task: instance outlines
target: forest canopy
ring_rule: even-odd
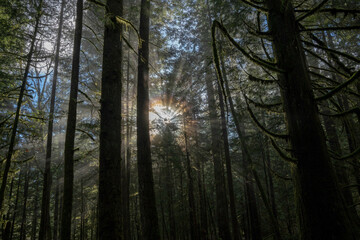
[[[227,240],[356,240],[360,237],[360,2],[356,0],[183,0],[47,0],[0,0],[0,233],[3,240],[131,240],[221,239]]]

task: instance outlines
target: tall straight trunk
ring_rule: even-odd
[[[294,14],[294,10],[291,1],[267,0],[268,16],[269,27],[273,40],[274,53],[278,66],[286,74],[279,74],[279,83],[285,111],[290,141],[292,146],[293,157],[297,158],[297,163],[294,167],[297,197],[298,197],[301,239],[333,239],[352,240],[356,239],[355,232],[344,205],[341,199],[340,191],[331,165],[323,131],[319,119],[317,107],[311,87],[307,64],[300,37],[298,26]]]
[[[107,0],[106,15],[110,17],[110,21],[106,21],[104,36],[104,41],[102,75],[101,109],[100,142],[100,157],[99,180],[99,197],[98,201],[99,213],[98,219],[99,229],[99,239],[103,240],[112,239],[121,239],[122,234],[121,213],[121,146],[122,142],[121,137],[121,114],[122,70],[122,26],[117,21],[116,16],[123,17],[123,0]]]
[[[184,136],[185,142],[186,162],[186,168],[188,180],[188,192],[189,212],[190,233],[190,235],[192,240],[199,239],[200,235],[199,237],[198,226],[196,216],[195,202],[194,193],[194,187],[193,178],[191,172],[191,162],[190,155],[188,147],[188,142],[186,124],[186,118],[184,115]]]
[[[199,162],[198,167],[199,165],[198,178],[199,197],[200,199],[200,225],[200,238],[201,240],[205,240],[208,239],[208,217],[206,205],[206,196],[205,198],[206,190],[204,184],[202,180],[203,170],[203,164],[198,160]]]
[[[53,225],[54,223],[53,230],[53,240],[57,240],[58,238],[58,231],[59,213],[59,183],[57,180],[56,185],[55,195],[54,212],[54,218]]]
[[[140,27],[140,36],[142,43],[139,47],[138,70],[138,80],[137,103],[137,133],[138,165],[139,196],[140,200],[140,206],[142,229],[142,239],[160,239],[158,223],[158,217],[157,213],[154,186],[151,155],[149,129],[149,42],[150,8],[150,0],[141,0]]]
[[[199,239],[204,240],[208,239],[208,220],[206,208],[205,189],[202,176],[203,176],[203,166],[200,155],[197,155],[196,164],[197,170],[198,168],[197,175],[198,188],[199,196],[199,201],[198,203],[200,207],[200,220]],[[199,139],[197,131],[195,127],[196,144],[196,148],[199,148],[199,143],[198,139]],[[193,119],[196,119],[196,116],[194,112],[193,115]]]
[[[64,173],[64,178],[63,201],[61,223],[61,240],[69,240],[71,237],[71,227],[72,213],[73,193],[74,169],[74,153],[75,137],[76,125],[77,103],[78,88],[79,76],[80,53],[81,45],[82,29],[83,7],[83,0],[78,0],[77,3],[75,31],[73,55],[72,64],[71,85],[69,103],[67,124],[65,140],[65,147],[64,154],[65,158]]]
[[[3,223],[2,234],[3,240],[9,240],[10,238],[11,227],[10,214],[10,206],[5,217],[5,214],[4,217],[5,223]],[[14,176],[11,181],[9,195],[9,201],[11,201],[13,189],[14,183]]]
[[[266,137],[262,140],[264,140],[264,152],[265,156],[266,168],[268,179],[268,184],[269,200],[271,204],[272,211],[274,215],[275,218],[277,218],[278,214],[277,215],[277,210],[275,198],[275,194],[273,178],[272,174],[270,170],[271,169],[271,165],[270,156],[268,139]]]
[[[224,174],[224,168],[219,146],[221,145],[220,139],[220,135],[219,120],[216,112],[217,106],[216,106],[214,90],[212,83],[210,74],[206,74],[206,88],[208,99],[208,107],[210,118],[211,139],[212,145],[211,143],[212,156],[214,164],[215,187],[216,199],[216,216],[218,227],[218,232],[220,239],[231,239],[230,229],[229,225],[228,206],[226,194],[226,190]]]
[[[253,177],[257,177],[257,174],[255,170],[253,170],[252,163],[252,159],[250,154],[248,150],[248,147],[245,141],[245,128],[243,123],[239,117],[239,113],[236,113],[234,103],[231,94],[229,85],[227,81],[225,81],[225,88],[227,95],[230,108],[235,125],[236,131],[240,141],[240,146],[242,153],[244,173],[245,185],[245,203],[248,211],[248,225],[251,231],[247,231],[246,234],[251,237],[252,240],[262,239],[261,227],[258,213],[258,209],[256,200],[255,191],[253,184]],[[274,232],[276,239],[280,239],[280,234],[278,230],[276,220],[272,218],[271,222]],[[262,188],[258,180],[257,182],[259,189],[263,189]],[[273,216],[269,210],[270,217]],[[225,77],[224,80],[228,80]],[[265,198],[263,202],[266,202]]]
[[[18,184],[16,192],[15,201],[13,212],[11,224],[10,238],[9,239],[11,240],[13,236],[14,231],[14,227],[17,213],[18,204],[20,191],[21,179],[22,175],[22,171],[20,171],[19,177]]]
[[[28,196],[29,184],[30,172],[28,168],[26,171],[24,187],[23,201],[22,216],[20,231],[20,235],[19,239],[21,240],[25,240],[26,238],[26,230],[27,212],[27,204]],[[27,168],[29,167],[27,166],[26,166]]]
[[[7,182],[8,176],[10,169],[11,164],[11,160],[14,150],[16,138],[18,124],[19,122],[20,112],[27,83],[27,79],[28,77],[33,55],[39,27],[40,21],[42,14],[42,8],[43,0],[40,0],[39,5],[36,7],[37,11],[35,22],[34,31],[31,40],[29,52],[27,55],[27,60],[24,73],[22,80],[22,86],[21,84],[17,105],[13,126],[11,132],[8,152],[7,152],[5,164],[4,171],[2,178],[2,181],[0,189],[0,214],[2,211],[3,203],[4,199]]]
[[[38,200],[39,196],[38,195],[39,186],[36,181],[35,184],[36,184],[35,189],[35,194],[33,202],[34,207],[33,211],[32,228],[31,236],[31,240],[35,240],[36,239],[36,235],[38,218]]]
[[[81,190],[80,188],[81,194],[81,201],[80,218],[80,240],[84,240],[86,238],[85,233],[85,207],[84,184],[84,180],[82,177],[81,182]]]
[[[218,93],[220,105],[221,128],[222,132],[222,138],[224,146],[225,157],[226,169],[226,174],[228,187],[230,206],[231,219],[233,234],[233,240],[240,240],[240,234],[236,210],[235,197],[233,183],[232,168],[231,163],[229,146],[228,137],[228,133],[225,115],[225,106],[223,97],[219,83],[218,84]],[[225,69],[223,57],[221,57],[221,64],[223,72],[224,79],[227,79],[227,75]],[[220,55],[223,56],[223,54]]]
[[[132,135],[132,128],[130,118],[130,107],[129,109],[130,101],[130,93],[129,95],[130,89],[130,49],[128,49],[127,53],[126,82],[126,133],[125,154],[125,158],[123,162],[122,169],[123,176],[122,177],[123,180],[122,185],[122,217],[123,233],[124,239],[131,239],[131,229],[130,206],[129,195],[130,191],[130,172],[131,164],[130,166],[131,156],[131,149],[130,142]],[[130,42],[131,36],[129,31],[128,41]]]
[[[51,240],[50,214],[50,196],[52,180],[51,173],[51,167],[52,145],[53,128],[54,114],[55,104],[56,90],[57,78],[58,74],[59,56],[61,40],[61,36],[63,24],[63,16],[65,4],[65,0],[62,0],[59,21],[58,31],[57,36],[55,56],[54,71],[52,82],[51,98],[50,103],[50,109],[48,126],[47,135],[47,141],[46,152],[45,167],[43,187],[42,197],[41,214],[40,226],[39,235],[39,240]]]
[[[249,233],[251,237],[252,240],[261,240],[262,238],[261,225],[260,217],[259,216],[258,205],[255,193],[255,191],[251,169],[253,167],[250,162],[249,164],[249,158],[246,156],[245,151],[241,151],[243,152],[242,159],[243,157],[243,163],[244,175],[246,199],[246,206],[248,207],[249,227]]]
[[[176,239],[176,226],[174,214],[174,201],[173,192],[174,187],[172,170],[172,166],[171,157],[168,150],[166,150],[167,152],[165,158],[166,163],[165,171],[164,176],[165,174],[165,181],[166,201],[166,206],[168,214],[167,223],[168,221],[169,227],[169,239]]]

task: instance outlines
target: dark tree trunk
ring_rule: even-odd
[[[256,198],[253,179],[251,169],[253,167],[249,161],[248,157],[246,155],[243,150],[243,164],[245,179],[245,190],[247,198],[246,197],[247,201],[246,204],[248,208],[249,224],[250,231],[249,232],[252,240],[262,240],[261,225],[258,209],[257,199]]]
[[[19,239],[21,240],[25,240],[26,238],[26,230],[27,212],[27,205],[28,195],[29,185],[30,171],[27,169],[26,171],[24,187],[23,201],[22,216],[20,232],[20,236]],[[25,167],[28,168],[28,166]]]
[[[37,38],[38,31],[40,20],[42,13],[42,8],[43,0],[40,0],[39,5],[36,7],[38,11],[37,12],[34,30],[31,40],[29,52],[27,55],[27,59],[24,74],[22,80],[22,86],[21,84],[17,105],[13,126],[11,132],[8,152],[7,152],[5,164],[4,171],[2,178],[2,181],[0,189],[0,212],[2,212],[3,203],[4,199],[8,176],[10,169],[11,164],[11,160],[13,153],[15,145],[17,130],[20,115],[20,111],[22,104],[25,91],[30,68],[34,51],[35,45]]]
[[[197,172],[197,177],[199,196],[199,201],[198,203],[200,207],[200,224],[199,235],[199,239],[204,240],[208,239],[208,221],[205,194],[205,188],[203,178],[203,164],[200,156],[197,156],[196,165],[199,170]],[[197,133],[195,134],[196,138],[196,146],[198,149],[199,145],[198,140],[199,138]],[[194,115],[194,119],[196,119],[195,113]]]
[[[98,221],[99,227],[99,239],[104,240],[112,239],[116,240],[122,238],[121,209],[121,135],[121,107],[122,77],[122,25],[117,21],[116,16],[123,17],[123,0],[108,0],[106,4],[107,6],[107,15],[110,16],[110,21],[106,21],[104,37],[103,63],[102,80],[101,107],[100,154],[99,185],[99,217]]]
[[[208,99],[208,107],[210,116],[211,139],[212,143],[211,148],[212,152],[212,156],[214,164],[215,187],[216,197],[216,211],[218,227],[218,231],[220,239],[231,239],[231,237],[229,225],[228,206],[226,194],[226,189],[224,175],[224,168],[219,146],[221,145],[220,136],[220,125],[218,117],[216,111],[217,107],[215,102],[214,89],[212,83],[210,74],[206,74],[207,78],[205,79],[206,83],[206,88]]]
[[[22,171],[20,171],[19,177],[18,184],[16,192],[15,202],[13,212],[11,226],[10,237],[9,239],[11,240],[13,236],[14,231],[14,227],[16,218],[18,205],[20,189],[22,173]]]
[[[53,236],[53,240],[57,240],[58,238],[58,231],[59,213],[59,183],[57,180],[56,185],[55,195],[54,212],[54,219]]]
[[[83,0],[78,0],[77,3],[75,31],[72,65],[71,85],[69,103],[67,124],[65,140],[65,149],[64,154],[65,158],[64,171],[64,178],[63,201],[61,223],[61,240],[69,240],[71,237],[71,222],[72,214],[73,192],[74,170],[74,152],[75,138],[76,124],[77,102],[79,75],[80,52],[81,46],[82,29],[83,7]]]
[[[123,162],[122,169],[122,180],[123,178],[122,187],[122,217],[123,233],[124,239],[131,239],[131,229],[130,206],[129,195],[130,193],[130,171],[131,167],[130,163],[131,159],[131,149],[130,142],[132,135],[132,127],[130,119],[130,107],[129,109],[130,101],[130,93],[129,95],[130,89],[130,49],[128,49],[127,53],[126,84],[126,133],[125,154],[125,158]],[[129,31],[128,41],[130,42],[131,36]]]
[[[141,3],[140,26],[140,36],[142,43],[139,48],[138,71],[137,111],[137,133],[138,165],[138,172],[140,207],[142,227],[142,237],[144,240],[149,239],[160,239],[156,206],[153,177],[150,145],[149,126],[149,46],[149,36],[150,14],[150,1],[146,0],[142,0]]]
[[[345,208],[341,200],[341,196],[331,164],[323,132],[318,115],[316,104],[311,87],[309,74],[307,70],[307,65],[291,1],[267,0],[267,6],[269,10],[268,18],[269,28],[273,38],[274,52],[278,67],[286,74],[279,74],[279,79],[289,134],[293,155],[298,161],[295,167],[297,193],[299,208],[301,239],[330,239],[355,240],[355,233]]]
[[[194,187],[193,178],[191,172],[191,162],[190,155],[188,147],[188,142],[186,124],[186,117],[184,117],[184,136],[185,142],[186,162],[186,168],[188,180],[188,192],[189,212],[190,233],[191,238],[189,239],[195,240],[200,238],[199,234],[197,221],[196,214],[196,210],[194,194]]]
[[[225,158],[226,168],[226,173],[228,188],[230,205],[231,223],[232,223],[233,237],[234,240],[240,240],[240,234],[236,210],[235,197],[233,183],[232,168],[231,163],[229,146],[228,137],[228,133],[225,115],[225,106],[223,97],[219,83],[218,84],[218,93],[220,105],[221,126],[223,143],[224,145]],[[228,78],[227,77],[223,59],[221,56],[221,64],[223,72],[224,79]]]
[[[81,201],[80,218],[80,240],[84,240],[86,239],[85,224],[85,208],[86,206],[84,192],[84,179],[81,179]]]
[[[36,186],[35,185],[35,190],[33,203],[34,207],[33,211],[32,228],[31,236],[31,240],[35,240],[36,239],[36,235],[38,218],[38,201],[39,195],[38,197],[39,184],[36,183],[38,182],[35,182]]]
[[[247,146],[245,142],[245,128],[239,118],[239,114],[236,113],[234,103],[230,91],[229,85],[227,81],[225,81],[225,88],[227,95],[230,108],[235,125],[237,134],[239,138],[240,142],[240,146],[242,151],[243,165],[244,170],[245,190],[245,205],[247,208],[248,226],[248,231],[246,231],[246,234],[251,237],[252,240],[262,239],[261,227],[255,193],[255,190],[253,184],[253,176],[258,175],[252,168],[252,159]],[[274,233],[276,234],[276,238],[280,238],[278,230],[274,221],[271,222],[274,228]],[[258,183],[260,189],[261,188],[260,183]],[[224,80],[228,80],[225,77]]]
[[[63,24],[63,16],[65,4],[65,0],[62,0],[60,14],[56,45],[55,59],[53,76],[52,83],[51,97],[49,118],[47,134],[47,142],[46,151],[45,168],[44,177],[42,198],[41,213],[40,227],[39,234],[39,240],[51,240],[50,214],[50,196],[52,180],[51,169],[52,143],[53,130],[54,112],[55,107],[56,87],[57,81],[59,60],[59,56],[61,40],[61,36]]]
[[[4,214],[4,218],[5,222],[3,224],[2,232],[2,236],[3,240],[9,240],[10,238],[11,229],[10,212],[10,206],[8,210],[6,217]],[[9,201],[11,201],[13,189],[14,183],[14,176],[11,181],[9,195]]]

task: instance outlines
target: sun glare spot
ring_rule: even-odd
[[[171,107],[165,106],[161,104],[156,104],[155,106],[154,104],[150,110],[149,117],[150,122],[154,121],[155,120],[160,120],[166,123],[169,122],[170,122],[177,116],[176,112],[171,109]]]

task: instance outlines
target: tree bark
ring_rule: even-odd
[[[116,240],[122,238],[121,209],[121,137],[121,117],[122,67],[122,25],[116,21],[116,16],[123,17],[123,0],[108,0],[106,4],[106,13],[110,19],[105,23],[102,79],[101,106],[100,155],[99,182],[99,217],[98,221],[99,227],[99,239],[104,240],[112,239]]]
[[[150,145],[149,126],[149,42],[150,8],[150,0],[141,0],[140,27],[140,36],[142,43],[139,47],[138,72],[137,110],[137,133],[138,165],[139,196],[140,200],[140,207],[142,227],[142,237],[144,240],[149,239],[149,240],[160,239],[156,206],[153,177]]]
[[[190,155],[188,147],[188,142],[186,124],[186,118],[184,115],[184,136],[185,142],[186,162],[186,168],[188,180],[188,192],[189,212],[190,233],[191,238],[190,239],[194,240],[199,239],[199,235],[198,226],[196,215],[196,210],[194,194],[194,187],[193,178],[191,172],[191,162]]]
[[[17,213],[18,204],[20,191],[21,179],[23,173],[22,172],[21,170],[19,176],[18,184],[16,192],[15,202],[14,207],[12,219],[11,225],[10,238],[8,239],[12,240],[14,231],[14,227]]]
[[[216,213],[217,217],[218,231],[220,239],[231,239],[231,237],[229,225],[228,206],[226,194],[226,189],[224,175],[224,168],[219,146],[221,145],[220,138],[220,123],[216,112],[217,106],[216,106],[214,90],[212,83],[210,74],[206,74],[206,88],[208,99],[209,119],[210,123],[211,137],[211,146],[212,156],[214,164],[215,187],[216,197]]]
[[[236,210],[235,197],[233,183],[232,169],[230,155],[228,136],[228,132],[225,115],[225,105],[223,97],[219,83],[218,84],[218,93],[220,105],[221,128],[224,147],[225,157],[226,169],[226,173],[228,188],[230,205],[230,209],[233,237],[234,240],[240,240],[240,234]],[[223,72],[224,80],[227,76],[224,64],[223,55],[221,53],[221,65]]]
[[[35,184],[35,196],[33,202],[34,207],[33,211],[32,228],[31,236],[31,240],[35,240],[36,239],[36,235],[38,218],[38,200],[39,196],[38,195],[39,186],[36,181]]]
[[[83,0],[78,0],[77,3],[76,18],[75,29],[74,46],[72,64],[71,85],[69,103],[68,115],[66,132],[65,141],[65,149],[64,154],[65,158],[64,173],[64,178],[63,201],[61,223],[61,240],[69,240],[71,237],[71,229],[73,194],[74,168],[74,152],[75,138],[76,124],[77,102],[79,75],[80,52],[81,46],[82,29],[83,7]]]
[[[27,212],[27,202],[28,198],[29,182],[30,174],[29,170],[25,170],[27,171],[25,177],[24,191],[23,198],[22,218],[21,222],[20,235],[19,239],[21,240],[25,240],[26,238],[26,230]],[[27,168],[29,167],[27,166],[26,166]]]
[[[269,28],[273,38],[274,52],[278,67],[286,73],[279,75],[279,80],[290,140],[292,147],[293,155],[298,161],[296,167],[294,165],[299,211],[301,239],[332,239],[355,240],[355,233],[345,208],[341,200],[341,196],[331,164],[325,140],[312,90],[306,61],[291,1],[267,0]]]
[[[59,213],[59,183],[57,180],[56,185],[55,195],[54,212],[54,218],[53,235],[53,240],[57,240],[58,238],[58,231]]]
[[[132,125],[130,119],[130,107],[129,109],[130,101],[130,93],[129,95],[130,89],[130,48],[127,52],[126,83],[126,131],[125,154],[125,158],[123,162],[122,169],[123,176],[122,177],[123,180],[122,185],[122,217],[123,231],[124,239],[131,239],[131,228],[130,207],[130,201],[129,197],[130,191],[130,185],[131,153],[131,147],[130,142],[132,135]],[[131,36],[129,31],[128,41],[130,42]]]
[[[55,56],[54,71],[52,82],[50,109],[48,126],[47,135],[47,141],[46,152],[45,167],[43,187],[42,197],[41,214],[40,227],[39,236],[39,240],[51,240],[50,213],[50,196],[52,180],[51,169],[52,143],[54,112],[55,106],[56,88],[58,72],[59,56],[61,40],[61,36],[63,24],[63,16],[65,4],[65,0],[62,0],[59,21],[58,31],[57,36]]]

